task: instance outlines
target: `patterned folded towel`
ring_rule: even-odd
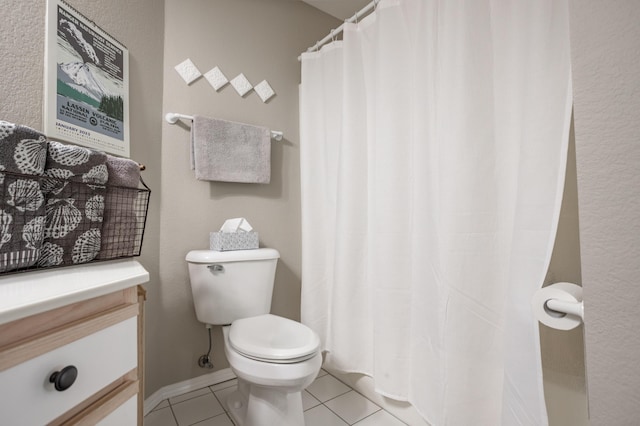
[[[32,179],[28,176],[42,176],[45,166],[47,143],[45,136],[39,132],[31,128],[0,120],[0,273],[33,266],[40,255],[44,234],[45,210],[44,196],[38,178]]]
[[[140,228],[137,223],[139,219],[135,213],[136,201],[138,197],[138,184],[140,180],[140,169],[138,163],[129,159],[114,157],[107,154],[107,162],[108,176],[103,225],[101,249],[96,259],[111,259],[121,257],[132,257],[135,253],[135,247],[141,237],[136,231]]]
[[[98,254],[101,244],[101,235],[106,191],[105,187],[108,177],[105,153],[85,148],[50,141],[44,174],[45,178],[43,184],[46,200],[46,218],[44,244],[41,256],[37,265],[42,267],[83,263],[93,260]]]

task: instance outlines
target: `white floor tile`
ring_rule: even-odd
[[[352,389],[332,376],[328,374],[316,379],[306,390],[312,395],[320,401],[324,402],[330,399],[334,398],[351,390]]]
[[[159,409],[164,408],[165,408],[169,407],[169,403],[168,400],[164,400],[155,407],[150,411],[154,411]]]
[[[348,424],[341,419],[329,409],[323,405],[318,406],[304,412],[305,426],[344,426]]]
[[[151,412],[144,417],[144,426],[177,426],[177,424],[170,407],[166,407]]]
[[[407,426],[407,424],[390,414],[343,383],[324,370],[320,370],[316,379],[302,394],[302,401],[306,426],[343,426],[347,425],[368,426]],[[218,384],[164,400],[155,407],[144,419],[144,426],[234,426],[226,411],[226,401],[229,395],[237,389],[237,378]]]
[[[211,391],[215,393],[216,391],[224,389],[231,387],[237,387],[237,379],[233,379],[214,385],[210,386]]]
[[[210,391],[209,394],[200,396],[175,404],[171,405],[179,426],[188,426],[200,421],[214,417],[225,412],[221,405],[213,394]]]
[[[303,411],[305,411],[316,406],[320,404],[320,401],[319,401],[308,392],[305,390],[301,392],[302,398]]]
[[[324,404],[340,417],[350,424],[352,424],[380,410],[378,406],[360,394],[354,391],[351,391],[326,402]]]
[[[235,391],[237,390],[237,386],[233,386],[233,387],[224,388],[224,389],[213,392],[225,411],[229,411],[227,409],[227,405],[226,401],[229,395]]]
[[[193,391],[180,395],[170,398],[169,400],[171,404],[176,404],[184,401],[190,399],[200,396],[204,395],[211,394],[211,391],[206,387],[204,388]]]
[[[373,414],[354,424],[354,426],[406,426],[406,424],[401,421],[384,410],[381,410]]]
[[[226,413],[225,413],[203,421],[195,424],[192,426],[233,426],[233,423]]]

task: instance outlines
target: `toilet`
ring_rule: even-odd
[[[197,320],[206,324],[221,325],[224,338],[224,351],[231,368],[238,378],[238,389],[227,398],[228,410],[237,426],[303,426],[304,422],[301,392],[314,381],[321,366],[320,339],[314,331],[299,322],[270,314],[270,309],[276,269],[279,254],[277,250],[269,248],[231,251],[193,250],[186,255]]]

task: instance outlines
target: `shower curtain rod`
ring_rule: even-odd
[[[362,16],[370,12],[375,9],[380,0],[373,0],[359,11],[354,14],[351,18],[345,20],[345,22],[335,29],[332,29],[329,34],[312,46],[308,48],[305,52],[311,52],[319,50],[319,48],[336,37],[339,33],[343,31],[345,23],[349,23],[357,22]],[[299,56],[297,61],[301,61],[301,56]]]

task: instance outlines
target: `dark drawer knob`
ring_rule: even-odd
[[[59,371],[52,373],[49,379],[49,382],[54,383],[55,389],[58,391],[63,391],[67,389],[72,386],[76,379],[78,371],[76,367],[72,365],[66,367]]]

